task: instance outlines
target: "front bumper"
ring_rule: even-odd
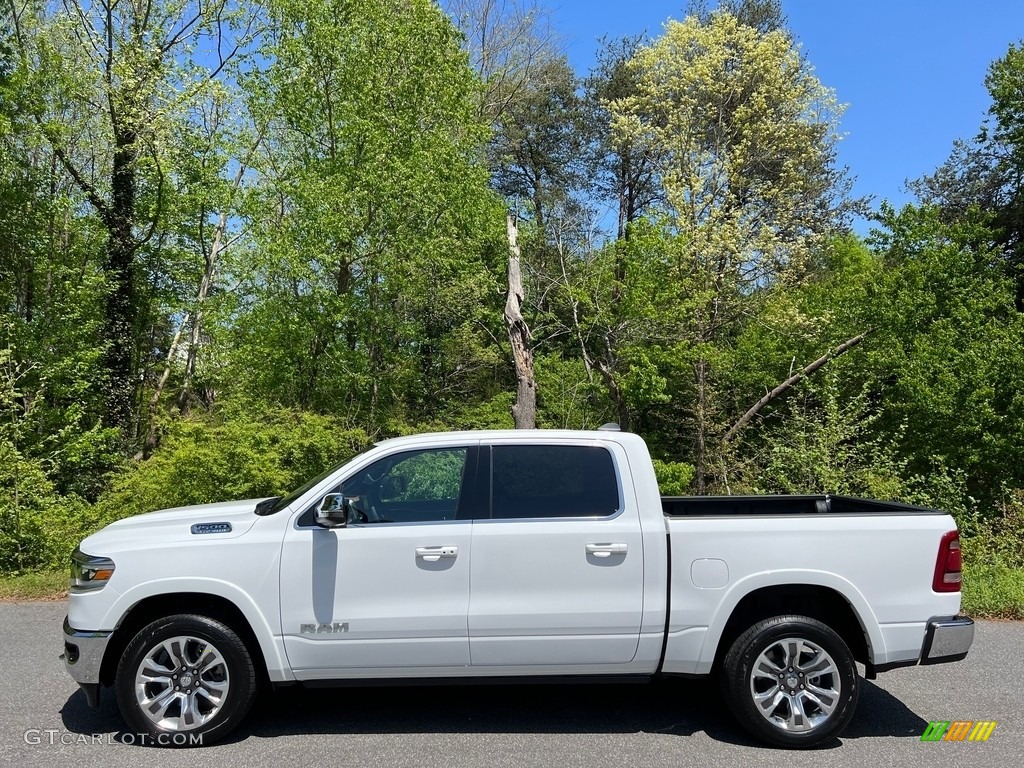
[[[966,657],[974,638],[974,621],[968,617],[956,616],[932,618],[928,623],[920,661],[921,665],[959,661]]]
[[[91,707],[97,708],[99,701],[100,671],[105,652],[113,632],[75,630],[71,626],[66,616],[63,625],[65,651],[61,657],[69,674],[80,685]]]

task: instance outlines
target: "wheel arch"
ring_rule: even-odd
[[[818,580],[789,580],[784,582],[755,585],[735,596],[728,618],[720,618],[716,626],[710,627],[701,653],[703,663],[710,663],[711,671],[717,671],[730,647],[743,632],[758,621],[778,615],[802,615],[818,620],[830,627],[845,640],[857,661],[870,665],[884,650],[884,642],[879,628],[870,609],[859,593],[852,599],[835,585],[822,583]]]
[[[210,593],[178,592],[154,594],[140,600],[125,613],[111,637],[111,641],[106,648],[100,670],[100,683],[108,686],[113,684],[120,659],[128,645],[143,627],[161,618],[180,614],[199,615],[222,622],[233,630],[246,646],[255,666],[259,681],[266,682],[270,679],[265,655],[261,644],[249,620],[238,606],[226,597]]]

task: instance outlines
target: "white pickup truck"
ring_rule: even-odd
[[[661,498],[647,445],[637,435],[602,429],[598,431],[503,431],[430,434],[387,440],[284,497],[184,507],[123,519],[85,539],[73,556],[69,615],[64,625],[66,667],[94,707],[102,685],[114,687],[121,712],[132,729],[159,744],[210,742],[227,734],[246,714],[259,686],[349,684],[386,679],[445,681],[473,678],[561,681],[586,676],[618,681],[665,675],[719,676],[726,700],[741,725],[760,739],[786,747],[808,747],[834,740],[852,718],[859,693],[858,660],[868,677],[898,666],[962,660],[973,640],[973,622],[960,616],[960,550],[954,520],[940,512],[896,504],[827,496]]]

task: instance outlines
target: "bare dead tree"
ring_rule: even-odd
[[[515,212],[508,212],[507,217],[507,232],[509,248],[507,299],[504,312],[504,317],[513,356],[517,381],[516,399],[512,412],[516,429],[531,429],[536,427],[536,388],[530,330],[521,312],[524,299],[520,262],[521,252],[518,242],[518,221]]]

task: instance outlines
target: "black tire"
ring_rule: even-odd
[[[860,688],[855,660],[846,643],[827,625],[806,616],[788,615],[769,618],[758,622],[738,637],[724,657],[720,680],[726,703],[743,728],[758,739],[786,748],[811,748],[833,741],[845,728],[854,714]]]
[[[250,709],[257,690],[257,674],[248,648],[231,628],[218,620],[198,615],[175,615],[157,620],[140,630],[127,646],[117,667],[115,687],[119,709],[139,743],[161,746],[193,746],[210,744],[222,738],[238,725]]]

